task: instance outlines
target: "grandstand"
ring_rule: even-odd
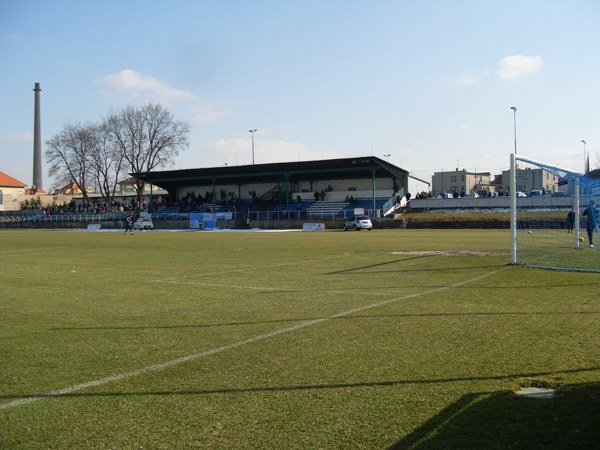
[[[169,194],[162,204],[171,210],[177,206],[177,212],[222,211],[284,213],[301,213],[307,216],[341,218],[352,214],[358,207],[372,215],[382,215],[381,209],[386,202],[395,196],[397,191],[406,191],[409,177],[408,172],[376,157],[366,157],[253,165],[136,173],[132,175],[165,190]]]

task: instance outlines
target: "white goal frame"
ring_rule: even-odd
[[[595,262],[589,269],[585,268],[568,267],[540,266],[519,262],[517,231],[519,227],[517,215],[518,208],[517,189],[517,162],[521,161],[525,163],[534,165],[539,168],[546,170],[564,180],[573,186],[572,206],[575,212],[575,220],[573,230],[573,248],[578,249],[582,248],[581,241],[583,240],[580,228],[580,193],[587,196],[592,201],[600,196],[600,181],[591,179],[583,174],[575,172],[556,166],[541,162],[525,157],[511,153],[510,158],[510,178],[509,182],[510,200],[510,263],[514,265],[521,264],[527,266],[561,270],[566,270],[600,272],[600,267],[595,269]],[[597,227],[595,233],[599,233]],[[581,191],[582,187],[586,190]]]

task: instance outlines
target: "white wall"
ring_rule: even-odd
[[[348,194],[355,198],[372,198],[373,194],[373,190],[361,190],[359,191],[335,191],[325,192],[325,201],[336,202],[344,202]],[[292,201],[296,201],[298,194],[304,200],[315,200],[314,196],[314,192],[304,193],[306,192],[292,192]],[[375,197],[381,198],[393,196],[394,193],[392,189],[375,190]]]
[[[297,183],[291,183],[290,188],[294,192],[293,199],[296,199],[296,195],[300,195],[304,199],[314,199],[314,192],[326,191],[328,195],[326,199],[333,198],[342,200],[349,194],[357,198],[372,197],[372,179],[349,179],[345,180],[328,180],[313,182],[304,181]],[[241,185],[240,196],[241,199],[251,199],[250,192],[255,191],[258,198],[278,185],[275,181],[269,183],[252,183]],[[393,189],[393,181],[389,178],[376,179],[376,197],[392,196],[394,194]],[[212,186],[194,187],[189,186],[179,190],[179,198],[185,196],[188,191],[204,197],[207,191],[212,192]],[[216,185],[216,192],[218,200],[222,188],[226,193],[233,192],[238,195],[238,185]],[[330,185],[333,191],[327,192]],[[308,192],[301,192],[306,189]]]

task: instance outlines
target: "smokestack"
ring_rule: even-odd
[[[34,144],[33,151],[34,149],[33,162],[33,187],[40,189],[42,189],[42,167],[41,144],[40,110],[40,91],[41,93],[40,83],[35,83],[34,91],[35,93],[34,128]]]

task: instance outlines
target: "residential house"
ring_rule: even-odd
[[[11,211],[20,209],[20,198],[27,194],[27,184],[20,181],[0,171],[0,211]]]

